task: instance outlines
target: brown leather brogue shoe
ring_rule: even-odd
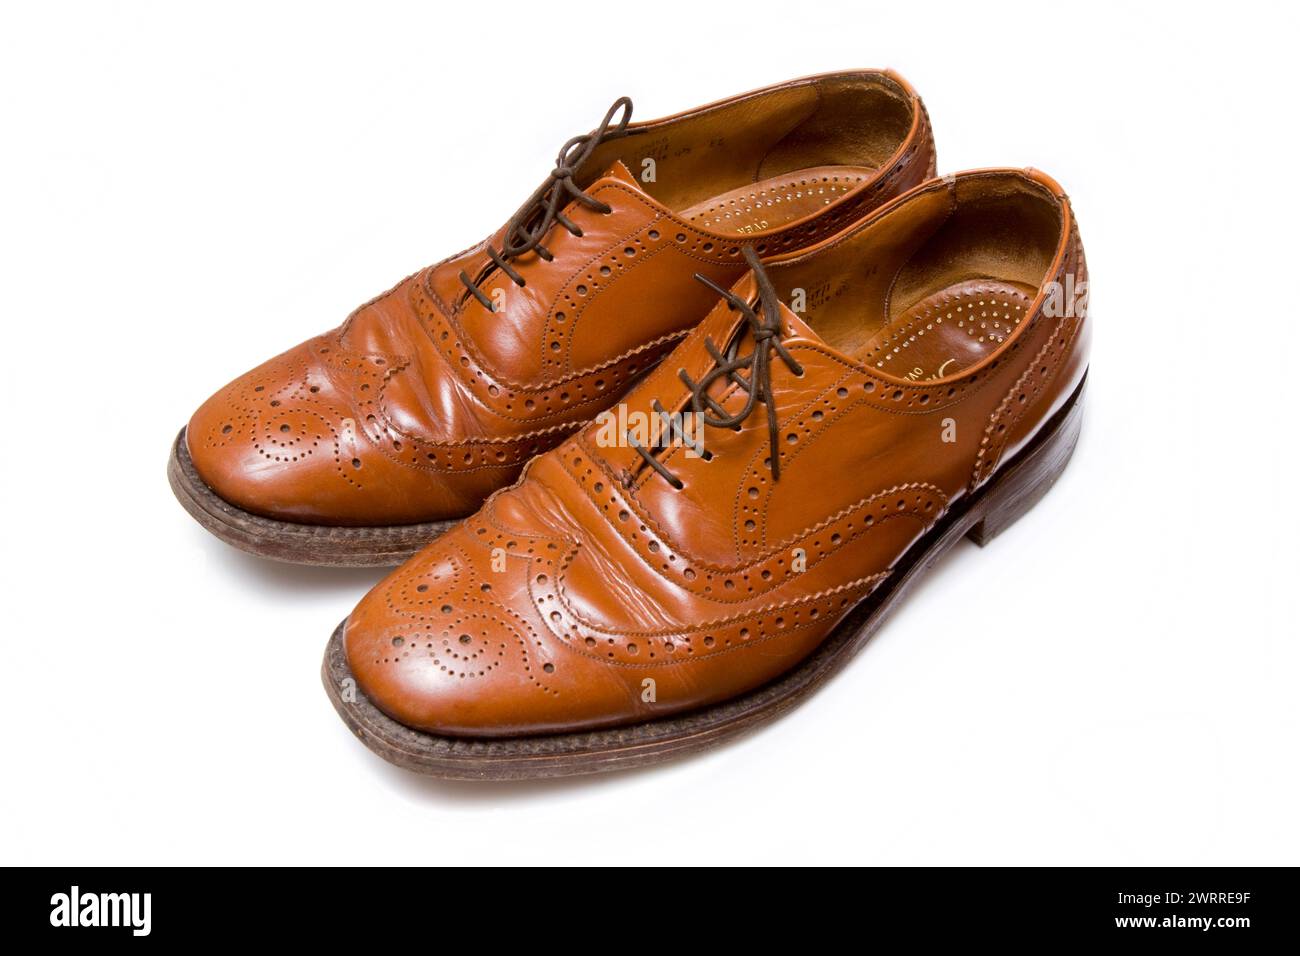
[[[529,466],[521,480],[379,583],[334,635],[326,652],[323,679],[339,713],[367,745],[391,761],[424,772],[460,778],[566,775],[633,766],[705,746],[779,715],[845,663],[919,574],[965,534],[983,544],[1038,500],[1068,463],[1079,429],[1089,339],[1085,262],[1070,204],[1056,183],[1037,171],[978,171],[928,182],[807,252],[760,267],[750,246],[743,253],[752,268],[672,355],[611,412]],[[656,437],[635,434],[646,419],[664,422]]]
[[[566,142],[549,177],[503,228],[483,243],[408,278],[352,314],[340,328],[310,340],[238,378],[201,406],[175,443],[168,474],[179,500],[204,526],[234,546],[272,558],[314,564],[395,564],[479,506],[487,495],[513,481],[528,458],[555,445],[612,403],[672,349],[709,308],[711,291],[691,278],[696,272],[729,287],[745,270],[742,239],[767,257],[809,247],[934,174],[933,138],[921,102],[903,80],[889,72],[858,71],[795,80],[656,121],[630,124],[631,102],[619,99],[594,131]]]

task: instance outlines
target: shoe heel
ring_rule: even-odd
[[[983,509],[981,517],[965,534],[980,547],[985,546],[1031,509],[1048,492],[1065,469],[1074,451],[1080,432],[1087,373],[1071,397],[1069,403],[1060,410],[1044,430],[1021,454],[1018,461],[1013,462],[984,489],[984,499],[975,507]]]

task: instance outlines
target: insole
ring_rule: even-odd
[[[745,234],[763,231],[790,223],[831,203],[875,174],[875,169],[858,166],[819,166],[796,171],[731,190],[683,210],[680,214],[690,223],[715,232]]]
[[[897,377],[913,381],[933,380],[953,374],[980,361],[996,349],[1022,320],[1037,290],[1025,285],[990,279],[973,279],[956,283],[917,302],[903,312],[854,353],[854,358]]]

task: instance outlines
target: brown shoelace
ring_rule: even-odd
[[[738,428],[760,401],[766,406],[771,470],[774,481],[780,478],[778,421],[771,385],[771,356],[774,351],[795,375],[803,376],[803,368],[782,344],[779,300],[774,287],[752,246],[746,244],[741,250],[755,277],[761,316],[745,301],[697,272],[694,278],[712,289],[727,302],[730,309],[741,312],[747,321],[754,344],[751,353],[738,356],[741,335],[735,336],[725,356],[708,337],[704,344],[716,364],[697,384],[683,368],[677,374],[691,392],[691,405],[706,426]],[[746,392],[746,402],[732,415],[707,393],[713,383],[724,377]],[[629,445],[657,472],[679,491],[685,485],[654,454],[667,446],[661,443],[652,449],[645,448],[628,433]],[[656,399],[652,407],[664,423],[668,442],[675,436],[698,450],[705,461],[713,456],[694,445]],[[748,378],[741,375],[741,371],[748,371]]]
[[[493,265],[520,287],[527,285],[522,276],[509,265],[510,261],[535,250],[542,259],[549,262],[554,257],[541,242],[553,225],[557,222],[575,236],[583,236],[582,229],[562,214],[562,209],[571,199],[605,215],[613,211],[609,205],[593,198],[575,184],[572,179],[600,143],[625,136],[632,112],[632,103],[629,97],[621,97],[612,104],[599,126],[591,132],[571,138],[560,150],[555,167],[547,178],[511,218],[506,225],[501,251],[488,247],[487,251]],[[475,281],[463,269],[458,276],[466,288],[486,308],[495,311],[493,302],[479,287],[493,268],[489,265]],[[618,123],[611,126],[614,117],[622,109],[622,115]]]

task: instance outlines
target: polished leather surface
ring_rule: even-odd
[[[765,270],[784,302],[804,300],[800,315],[781,306],[782,344],[796,363],[771,362],[771,399],[777,411],[780,478],[773,478],[765,409],[759,408],[737,428],[705,428],[705,457],[688,454],[678,442],[658,456],[682,487],[675,487],[627,445],[610,445],[599,422],[532,461],[517,484],[492,496],[481,511],[422,551],[376,586],[350,616],[344,638],[349,665],[364,693],[389,715],[413,727],[445,735],[501,736],[629,724],[721,701],[775,679],[807,656],[858,601],[888,582],[899,557],[963,497],[977,490],[1029,441],[1079,384],[1087,368],[1086,265],[1070,205],[1057,183],[1037,171],[992,170],[932,180],[805,253],[778,257]],[[751,328],[736,310],[720,302],[670,357],[626,398],[627,411],[649,411],[655,399],[672,412],[689,405],[681,368],[698,383],[716,362],[706,343],[753,349]],[[728,411],[744,404],[744,389],[722,378],[708,393]],[[751,273],[736,284],[736,295],[753,300],[756,279]]]
[[[492,492],[513,481],[528,458],[559,443],[618,397],[677,344],[714,302],[713,294],[691,278],[696,271],[728,286],[746,270],[738,248],[742,237],[770,256],[808,247],[934,173],[934,147],[925,110],[908,85],[893,73],[863,71],[795,80],[657,121],[631,124],[624,137],[599,144],[573,178],[609,213],[573,201],[563,211],[576,229],[553,226],[544,239],[552,260],[533,250],[510,262],[522,285],[491,262],[488,248],[500,250],[505,231],[413,276],[356,310],[340,328],[311,339],[238,378],[199,408],[187,427],[188,448],[199,475],[222,498],[254,514],[298,522],[346,526],[412,523],[467,516]],[[466,288],[461,272],[473,278],[492,310]]]

